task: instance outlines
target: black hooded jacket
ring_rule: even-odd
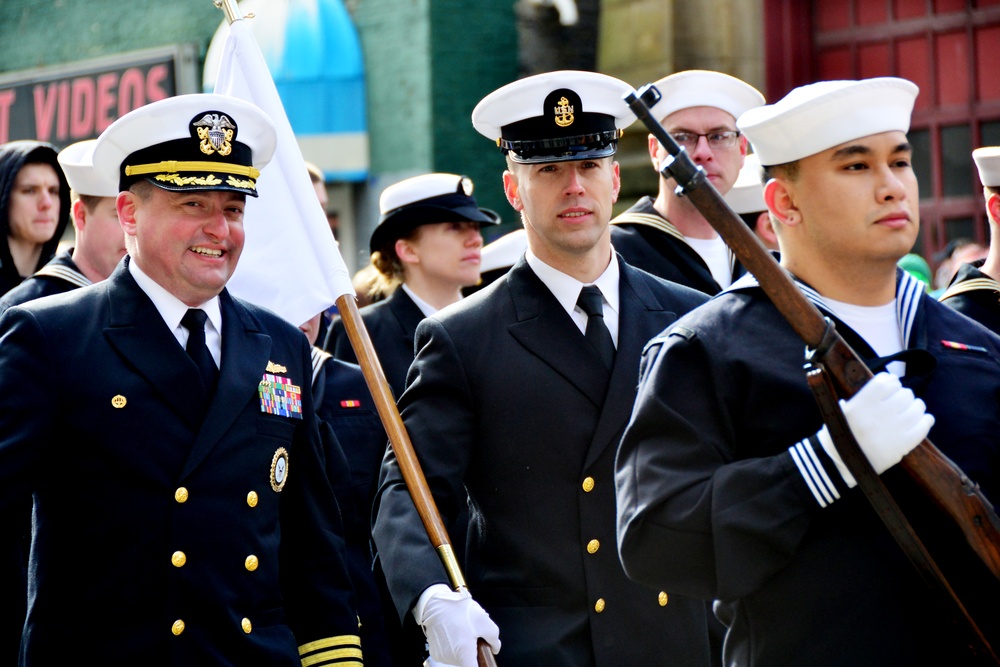
[[[46,142],[19,140],[0,145],[0,296],[19,284],[22,280],[13,261],[9,245],[9,235],[10,231],[8,213],[12,189],[17,175],[26,163],[47,163],[55,170],[60,182],[60,212],[59,223],[53,237],[44,244],[37,265],[32,269],[32,273],[46,264],[54,255],[60,240],[69,222],[70,216],[70,189],[63,172],[57,160],[57,149]]]

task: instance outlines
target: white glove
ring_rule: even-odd
[[[432,658],[428,657],[423,663],[423,667],[457,667],[454,665],[450,665],[442,663],[436,661]]]
[[[477,667],[477,644],[480,637],[489,644],[494,655],[500,651],[499,629],[480,605],[473,600],[467,590],[457,592],[442,584],[436,584],[427,588],[421,595],[413,611],[417,623],[421,626],[428,641],[430,656],[433,661],[463,667]]]
[[[840,400],[841,408],[856,440],[877,474],[881,474],[894,465],[926,438],[934,422],[934,417],[926,412],[924,401],[915,397],[910,389],[903,388],[896,376],[887,372],[880,372],[864,385],[860,391],[848,400]],[[833,461],[848,486],[852,489],[857,483],[837,452],[825,424],[817,434],[817,439]]]

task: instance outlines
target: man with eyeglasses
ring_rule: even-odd
[[[613,246],[629,264],[661,277],[713,295],[728,287],[743,271],[726,245],[708,222],[688,200],[675,194],[676,182],[660,175],[657,198],[646,196],[625,212],[611,221],[611,238]],[[723,196],[731,189],[737,178],[747,152],[747,142],[736,126],[736,118],[747,110],[764,104],[764,97],[752,86],[734,77],[715,71],[689,70],[670,75],[654,83],[663,96],[650,110],[678,144],[684,148],[695,163],[704,169],[710,182]],[[669,154],[651,133],[648,138],[649,156],[657,172],[662,161]]]

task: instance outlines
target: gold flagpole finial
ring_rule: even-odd
[[[244,18],[239,9],[236,0],[213,0],[214,5],[224,11],[229,24]]]

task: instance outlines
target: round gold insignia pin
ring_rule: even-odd
[[[114,408],[119,409],[125,407],[127,400],[123,395],[116,395],[111,399],[111,403]]]
[[[287,450],[282,446],[276,450],[272,460],[270,472],[270,482],[272,489],[276,492],[280,492],[287,480],[288,473],[289,457]]]

